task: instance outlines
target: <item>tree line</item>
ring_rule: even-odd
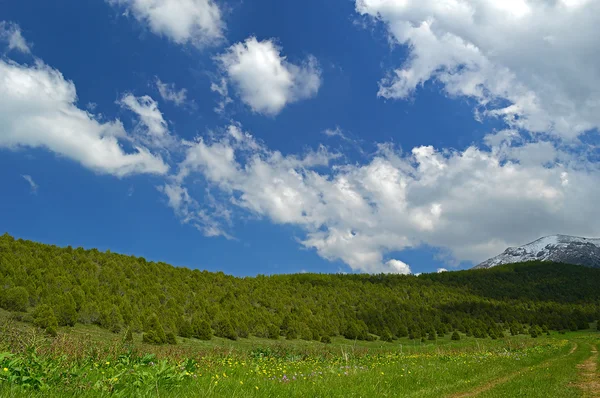
[[[490,269],[419,275],[363,274],[304,274],[242,277],[176,267],[160,262],[149,262],[144,258],[70,247],[63,248],[14,238],[7,234],[0,237],[0,306],[23,320],[31,322],[53,334],[58,326],[72,326],[76,324],[96,324],[113,332],[144,332],[144,341],[155,344],[176,343],[176,336],[208,340],[215,336],[232,339],[256,337],[315,340],[327,342],[334,336],[365,340],[380,338],[389,342],[400,337],[431,339],[458,331],[472,336],[498,338],[507,333],[542,333],[548,330],[587,329],[590,322],[600,318],[600,270],[564,264],[537,263],[515,264]]]

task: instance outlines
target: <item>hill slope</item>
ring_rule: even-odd
[[[473,268],[476,269],[490,268],[499,265],[531,261],[540,261],[564,263],[580,265],[589,267],[600,268],[600,239],[594,239],[584,238],[562,235],[554,235],[552,236],[544,237],[525,245],[518,247],[508,248],[501,254],[485,261]]]
[[[311,274],[260,276],[249,278],[238,278],[217,273],[179,268],[134,257],[83,249],[63,248],[15,239],[6,234],[0,237],[0,306],[16,313],[19,318],[47,327],[53,322],[60,325],[95,324],[116,332],[127,326],[136,331],[158,330],[186,337],[210,338],[211,334],[232,338],[249,336],[298,338],[319,340],[324,336],[344,335],[349,338],[368,339],[373,334],[386,338],[410,334],[414,337],[457,329],[485,335],[499,333],[499,323],[514,323],[546,325],[553,329],[586,328],[588,322],[600,318],[600,270],[581,267],[538,263],[498,267],[487,271],[478,270],[416,276],[392,275],[333,275]]]

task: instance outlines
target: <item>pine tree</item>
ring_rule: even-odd
[[[198,339],[207,341],[212,339],[213,333],[210,324],[206,320],[198,318],[194,318],[192,326],[193,330],[193,337]]]
[[[163,328],[156,314],[152,314],[147,321],[147,325],[143,335],[143,342],[151,344],[156,344],[158,345],[167,343],[167,338]]]
[[[27,291],[24,287],[13,287],[6,290],[0,303],[3,308],[9,311],[18,311],[22,312],[26,311],[29,304],[29,295]]]
[[[177,344],[177,340],[175,335],[173,332],[169,332],[167,333],[166,334],[166,343],[171,345],[175,345]]]
[[[226,338],[232,340],[237,340],[238,337],[234,330],[230,320],[226,318],[223,318],[215,322],[215,326],[214,328],[216,336]]]
[[[382,341],[388,342],[392,342],[393,340],[393,336],[391,333],[390,329],[386,326],[383,331],[380,337]]]
[[[48,304],[44,304],[37,307],[33,314],[34,324],[39,327],[45,329],[51,335],[56,335],[56,331],[58,326],[58,322],[53,310]]]

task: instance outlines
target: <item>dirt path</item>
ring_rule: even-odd
[[[583,391],[584,397],[589,398],[600,398],[600,375],[598,372],[598,352],[596,347],[592,345],[592,356],[581,364],[577,365],[580,373],[580,381],[577,386]]]
[[[492,380],[474,389],[467,392],[457,393],[449,396],[448,398],[466,398],[475,397],[481,394],[490,390],[499,385],[507,382],[518,376],[537,368],[541,367],[546,366],[550,363],[555,361],[560,358],[562,358],[562,356],[558,358],[552,358],[532,367],[526,368],[497,379]],[[578,344],[574,342],[574,345],[566,356],[573,354],[578,348]],[[588,397],[600,397],[599,395],[591,395]],[[598,364],[595,361],[594,364]],[[597,388],[592,386],[591,388]]]

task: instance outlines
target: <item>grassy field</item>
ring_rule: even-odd
[[[390,397],[598,397],[598,348],[600,333],[591,330],[533,338],[523,335],[494,340],[462,337],[461,341],[452,341],[449,335],[424,343],[403,338],[394,342],[357,342],[336,338],[329,344],[302,341],[270,340],[252,338],[232,341],[215,338],[208,342],[180,338],[178,346],[150,346],[141,344],[141,336],[135,335],[133,344],[124,344],[121,336],[108,333],[100,328],[79,326],[69,330],[62,330],[58,337],[49,339],[26,325],[4,321],[0,344],[0,397],[102,397],[106,396],[129,397]]]

